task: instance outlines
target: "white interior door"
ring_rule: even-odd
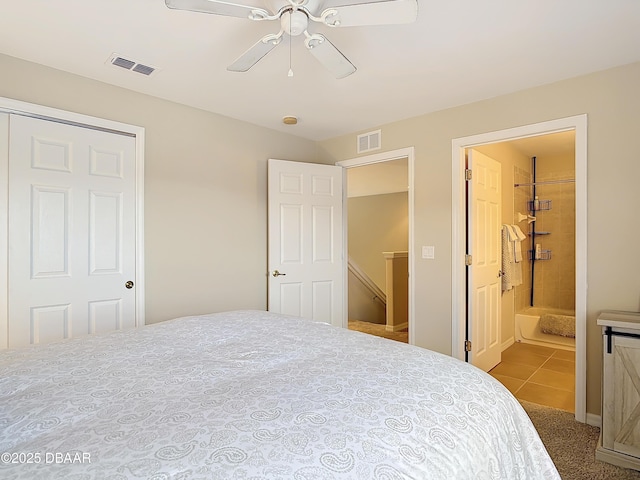
[[[9,151],[8,262],[8,345],[13,347],[132,327],[136,324],[134,287],[135,271],[135,138],[118,134],[17,115],[10,115]]]
[[[336,166],[277,160],[270,159],[268,165],[268,279],[268,307],[270,311],[326,322],[338,326],[343,326],[344,308],[344,276],[343,193],[343,168]]]
[[[468,270],[468,284],[469,298],[468,337],[472,343],[468,361],[485,371],[489,371],[501,361],[500,327],[501,323],[501,280],[500,276],[501,264],[501,164],[477,151],[468,150],[468,168],[472,170],[472,177],[468,186],[469,248],[469,253],[472,257],[472,263]]]

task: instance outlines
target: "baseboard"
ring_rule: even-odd
[[[408,322],[406,322],[396,325],[386,325],[386,331],[391,332],[395,332],[408,329]]]
[[[640,470],[640,462],[638,458],[623,453],[610,450],[602,446],[602,432],[599,437],[595,453],[595,459],[605,462],[624,468],[636,470]]]
[[[588,413],[586,415],[586,423],[589,425],[596,427],[601,428],[602,423],[601,420],[601,415],[600,415]]]
[[[501,344],[501,351],[505,351],[508,348],[515,343],[515,338],[513,337],[511,337]]]

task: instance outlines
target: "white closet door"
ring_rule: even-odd
[[[11,114],[9,141],[9,270],[8,328],[9,347],[41,343],[93,333],[112,331],[135,326],[135,298],[133,282],[135,278],[135,139],[127,136]]]

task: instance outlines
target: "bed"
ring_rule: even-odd
[[[220,479],[284,479],[307,480],[350,479],[548,479],[560,478],[533,425],[517,400],[497,381],[469,364],[428,350],[303,319],[259,311],[235,311],[173,320],[132,330],[85,337],[0,353],[0,478],[5,479]]]

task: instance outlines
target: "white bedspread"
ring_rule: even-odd
[[[291,479],[300,480],[351,479],[509,479],[560,479],[556,470],[527,415],[516,400],[500,383],[468,364],[431,351],[319,323],[257,311],[243,311],[179,319],[130,331],[70,340],[43,346],[0,353],[0,452],[6,452],[0,463],[0,479],[34,479],[57,478],[70,480],[144,478],[155,479]]]

